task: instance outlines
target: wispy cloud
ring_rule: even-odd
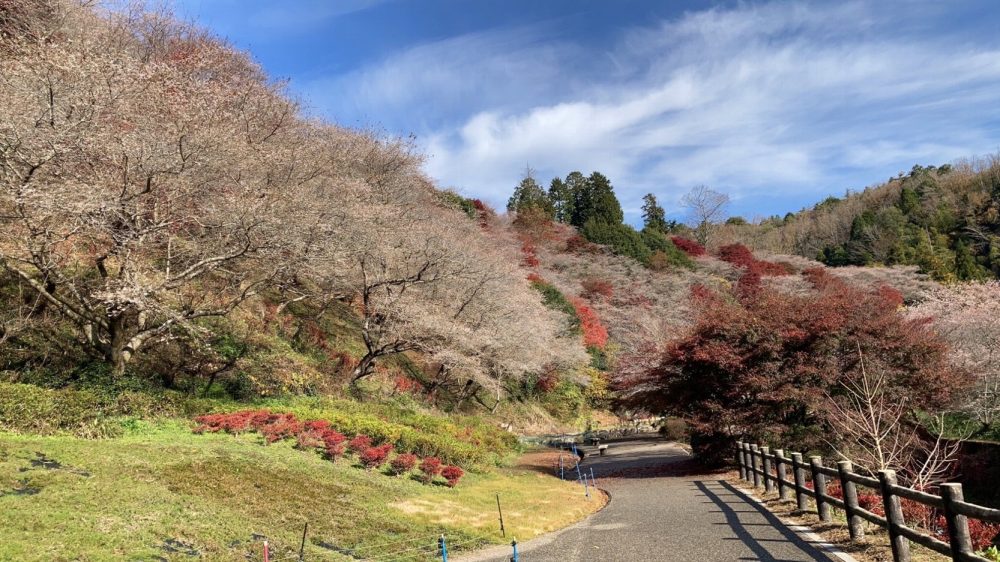
[[[652,190],[671,203],[694,184],[705,183],[732,193],[746,210],[757,211],[751,201],[758,195],[841,192],[888,176],[916,162],[938,163],[973,153],[997,150],[1000,108],[995,102],[1000,80],[1000,41],[991,36],[973,38],[925,29],[941,8],[909,2],[905,10],[855,3],[820,5],[777,2],[687,13],[675,19],[623,32],[616,44],[602,52],[582,41],[547,41],[544,27],[530,27],[467,35],[422,45],[350,74],[300,86],[318,109],[332,116],[364,115],[393,129],[420,132],[429,155],[428,172],[442,182],[499,203],[505,199],[526,163],[546,174],[564,174],[570,170],[600,170],[612,178],[627,209],[637,209],[640,196]]]

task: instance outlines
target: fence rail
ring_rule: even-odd
[[[781,500],[790,500],[793,492],[799,510],[807,511],[809,499],[814,502],[816,512],[822,522],[832,521],[831,507],[835,507],[845,512],[851,540],[858,541],[864,538],[863,519],[888,530],[894,562],[910,562],[909,543],[914,542],[946,556],[957,562],[991,562],[975,553],[970,537],[967,517],[1000,524],[1000,510],[964,502],[961,483],[941,484],[938,495],[898,485],[895,472],[891,470],[879,471],[877,478],[855,473],[851,461],[839,461],[836,468],[825,466],[820,456],[812,456],[804,463],[801,453],[791,453],[788,457],[782,449],[771,450],[765,446],[739,442],[736,456],[741,478],[771,493],[776,487]],[[947,526],[949,542],[945,542],[906,525],[899,498],[910,500],[939,510],[943,513]],[[885,517],[861,507],[858,502],[857,486],[874,489],[882,498]],[[831,478],[840,484],[843,495],[842,500],[827,493],[827,483]],[[811,478],[812,489],[805,484],[807,477]],[[792,480],[787,479],[791,469]]]

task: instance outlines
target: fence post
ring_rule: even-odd
[[[899,498],[892,493],[891,487],[896,485],[896,476],[894,470],[880,470],[878,475],[885,514],[888,524],[888,529],[894,562],[910,562],[909,542],[907,538],[901,535],[898,531],[899,526],[903,525],[905,521]]]
[[[761,448],[761,452],[763,469],[763,480],[766,493],[770,493],[773,489],[773,483],[771,475],[772,466],[772,462],[768,455],[770,454],[770,448],[766,446]]]
[[[858,503],[856,484],[848,479],[853,470],[853,466],[851,461],[843,460],[837,463],[844,503],[849,532],[852,541],[856,541],[861,540],[864,536],[864,531],[861,517],[857,515]]]
[[[751,467],[753,475],[753,483],[755,488],[759,487],[761,483],[760,480],[760,474],[758,470],[758,456],[759,450],[758,445],[752,444],[750,448],[751,463]]]
[[[743,465],[746,472],[744,480],[748,482],[752,481],[752,474],[750,462],[750,444],[745,442],[742,444],[742,448],[741,452],[743,457]]]
[[[974,552],[971,542],[966,516],[956,513],[954,507],[954,501],[965,501],[961,483],[947,483],[940,486],[940,492],[944,505],[944,513],[947,524],[953,561],[963,561]]]
[[[439,538],[438,541],[440,553],[442,558],[442,562],[447,562],[448,558],[447,548],[446,543],[445,537],[442,533]]]
[[[824,498],[826,494],[826,475],[820,472],[819,468],[823,466],[822,459],[820,456],[813,456],[809,458],[812,472],[814,491],[814,495],[816,503],[817,513],[821,521],[828,522],[832,520],[830,505]]]
[[[510,562],[519,562],[519,556],[517,547],[517,543],[516,539],[514,540],[513,540],[511,544],[513,551],[512,556],[510,560]]]
[[[805,470],[801,452],[794,452],[791,454],[792,460],[793,476],[796,488],[795,490],[797,506],[800,511],[804,511],[808,509],[807,499],[805,489]]]
[[[744,456],[744,452],[743,447],[744,445],[742,441],[737,441],[737,461],[739,469],[740,479],[745,481],[747,479],[747,475]]]
[[[775,449],[774,451],[777,477],[777,484],[780,500],[788,500],[788,490],[785,481],[787,476],[786,469],[786,460],[784,457],[784,449]]]

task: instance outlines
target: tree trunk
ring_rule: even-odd
[[[352,376],[351,384],[355,383],[361,379],[371,374],[375,366],[375,362],[377,357],[376,354],[368,353],[360,360],[357,366],[354,370]]]
[[[108,327],[109,335],[107,347],[105,351],[105,358],[112,366],[112,372],[115,377],[119,377],[123,375],[127,361],[127,355],[125,349],[128,339],[125,330],[125,319],[124,315],[118,315],[109,318],[109,322]]]

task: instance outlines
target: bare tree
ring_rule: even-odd
[[[852,460],[861,468],[873,474],[880,470],[891,469],[899,472],[907,483],[921,489],[939,482],[947,476],[958,455],[962,439],[944,440],[944,414],[937,414],[932,425],[924,430],[932,433],[934,439],[928,439],[913,416],[913,406],[895,395],[891,390],[888,378],[881,370],[867,367],[859,346],[859,372],[857,376],[845,378],[840,385],[844,395],[836,397],[827,394],[827,403],[830,409],[829,419],[837,433],[828,442],[842,458]]]
[[[725,218],[726,208],[730,200],[728,195],[715,191],[704,185],[699,185],[683,196],[682,203],[688,210],[697,240],[703,245],[707,245],[713,225]]]

